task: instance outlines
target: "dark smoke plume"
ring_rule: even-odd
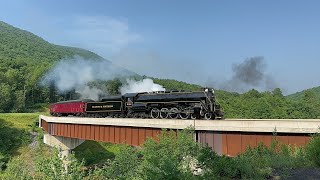
[[[233,72],[232,79],[228,80],[226,83],[222,83],[218,88],[225,90],[230,91],[240,92],[241,93],[254,88],[255,89],[262,91],[263,90],[271,90],[275,88],[276,88],[277,84],[275,82],[273,77],[265,72],[266,68],[266,64],[264,62],[264,58],[260,56],[255,56],[257,57],[252,57],[247,59],[243,62],[239,64],[234,64],[232,67]]]
[[[233,80],[235,80],[248,85],[258,86],[264,78],[265,65],[263,62],[263,57],[253,57],[244,61],[243,63],[239,64],[234,64],[232,68],[233,70],[234,75],[233,76]]]

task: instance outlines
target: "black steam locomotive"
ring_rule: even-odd
[[[175,119],[179,118],[184,119],[210,119],[223,118],[223,114],[218,103],[215,98],[214,92],[213,90],[205,89],[204,91],[198,92],[167,91],[136,93],[129,93],[119,96],[111,96],[103,98],[99,101],[93,101],[89,100],[81,101],[68,101],[56,103],[50,106],[50,113],[55,116],[70,116],[68,115],[91,117],[111,117],[144,118],[151,118],[155,119],[159,118],[166,119],[170,118]]]

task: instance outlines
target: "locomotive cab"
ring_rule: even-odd
[[[201,115],[205,117],[205,119],[216,119],[214,118],[222,119],[224,114],[221,109],[219,103],[215,97],[215,93],[214,89],[205,88],[204,91],[206,95],[207,99],[207,103],[206,103],[208,108],[205,114],[203,111]]]

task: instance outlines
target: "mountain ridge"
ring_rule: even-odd
[[[79,56],[87,60],[103,60],[112,64],[112,62],[90,51],[81,48],[64,46],[53,44],[38,36],[30,32],[13,26],[0,20],[0,99],[4,99],[0,104],[0,112],[23,112],[26,107],[33,106],[38,103],[48,102],[58,94],[52,92],[57,90],[51,87],[43,87],[38,83],[44,74],[53,68],[56,63],[63,59],[74,59],[75,56]],[[191,90],[200,86],[190,84],[174,80],[163,80],[155,78],[154,80],[160,84],[164,84],[169,88]],[[123,69],[128,71],[139,79],[143,77],[127,69],[123,68]]]
[[[97,59],[103,59],[102,57],[90,51],[81,48],[56,45],[47,41],[40,37],[30,32],[13,26],[2,21],[0,21],[0,42],[1,42],[0,46],[1,54],[9,55],[9,57],[13,58],[17,58],[18,55],[22,55],[34,57],[39,56],[46,60],[49,58],[45,56],[47,52],[53,55],[50,56],[51,60],[57,60],[61,59],[65,57],[70,57],[76,54],[84,58]],[[34,54],[36,50],[38,54]]]
[[[302,100],[304,97],[306,92],[313,93],[314,96],[319,100],[320,100],[320,86],[316,87],[315,87],[307,89],[297,92],[287,95],[286,97],[289,99],[297,101]]]
[[[96,54],[90,51],[80,48],[57,45],[53,44],[30,32],[13,26],[0,20],[0,99],[3,99],[0,103],[0,112],[24,112],[26,107],[32,106],[38,103],[48,102],[48,98],[52,96],[49,87],[42,87],[40,84],[40,80],[46,72],[47,72],[58,62],[62,59],[72,59],[78,56],[88,60],[103,60],[111,63],[111,62]]]

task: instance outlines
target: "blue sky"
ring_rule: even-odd
[[[100,1],[96,0],[88,1],[81,0],[59,1],[21,1],[12,0],[8,1],[0,1],[0,20],[29,31],[55,44],[80,47],[93,51],[116,64],[127,68],[142,74],[164,78],[171,78],[204,85],[220,84],[231,79],[233,75],[232,66],[254,56],[264,56],[265,74],[273,78],[277,85],[287,94],[320,85],[320,1],[293,1],[287,0],[251,1],[247,0],[235,1],[228,0],[220,1],[203,1],[174,0],[150,1],[146,0],[132,1]]]

